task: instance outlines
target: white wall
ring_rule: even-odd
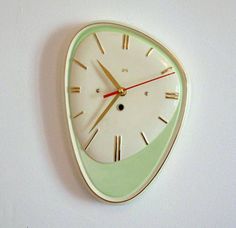
[[[90,0],[43,0],[39,1],[21,0],[1,1],[0,14],[0,165],[0,227],[27,227],[31,228],[54,227],[172,227],[236,227],[236,221],[236,106],[236,12],[236,1],[203,0],[180,0],[166,1],[148,0],[144,1],[130,0],[123,1],[109,0],[94,1]],[[60,85],[63,76],[64,60],[69,41],[81,26],[92,21],[105,19],[123,22],[137,27],[151,34],[167,45],[182,61],[191,81],[192,93],[190,110],[180,137],[167,163],[159,176],[143,194],[128,204],[120,205],[110,205],[99,202],[90,195],[82,181],[72,157],[72,150],[66,132],[61,101],[62,93]]]

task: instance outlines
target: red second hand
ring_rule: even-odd
[[[160,76],[154,78],[143,82],[141,83],[136,84],[126,88],[124,88],[124,90],[128,90],[142,85],[156,80],[169,76],[173,74],[175,74],[175,72],[173,72]],[[105,98],[115,95],[119,93],[118,89],[117,91],[112,92],[104,95],[103,98]]]

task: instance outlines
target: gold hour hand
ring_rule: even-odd
[[[122,88],[120,85],[108,70],[98,59],[97,61],[105,74],[109,80],[113,83],[114,86],[118,89]]]
[[[120,94],[117,94],[112,100],[106,108],[98,118],[95,123],[92,127],[90,131],[91,132],[97,125],[104,117],[108,112],[114,104],[118,98],[119,98]]]

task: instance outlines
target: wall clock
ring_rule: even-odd
[[[145,189],[157,174],[168,156],[178,134],[184,116],[187,94],[187,83],[185,74],[181,65],[174,55],[164,46],[159,42],[142,32],[130,27],[114,23],[103,22],[90,24],[79,31],[72,41],[67,54],[65,74],[65,98],[67,121],[74,152],[78,164],[83,177],[91,191],[100,198],[109,202],[122,202],[132,199]]]

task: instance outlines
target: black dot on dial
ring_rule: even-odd
[[[120,111],[124,110],[124,105],[123,104],[119,104],[117,107],[118,110]]]

